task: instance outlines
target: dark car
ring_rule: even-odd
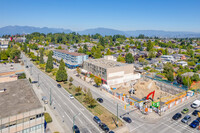
[[[101,98],[97,98],[97,101],[101,103],[103,103],[103,99]]]
[[[200,118],[199,116],[196,120],[200,122]]]
[[[38,81],[32,81],[32,83],[38,83]]]
[[[59,84],[57,84],[57,87],[61,88],[61,85]]]
[[[101,120],[96,116],[95,115],[93,119],[96,123],[100,124],[101,122]]]
[[[172,118],[173,120],[177,120],[181,118],[183,116],[179,113],[176,113]]]
[[[72,128],[72,129],[74,132],[75,133],[80,133],[80,130],[79,129],[75,124]]]
[[[191,116],[187,115],[181,120],[183,123],[189,123],[187,122],[191,121]]]
[[[129,123],[133,122],[132,121],[129,117],[123,117],[123,120]]]
[[[195,127],[199,126],[199,121],[198,120],[194,120],[189,126],[193,128],[197,128]]]
[[[99,126],[103,131],[108,132],[109,130],[109,129],[106,124],[102,123],[100,123]]]
[[[114,133],[114,131],[109,131],[109,133]]]
[[[200,112],[199,110],[194,110],[192,114],[192,115],[196,116],[198,113],[199,112]]]
[[[29,68],[29,66],[26,66],[26,68]]]

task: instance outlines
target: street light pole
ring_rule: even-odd
[[[52,96],[51,87],[50,90],[50,105],[52,105]]]
[[[81,113],[79,113],[73,116],[73,133],[74,133],[74,129],[75,121],[75,117],[79,115]]]
[[[117,104],[117,127],[118,125],[118,102]]]
[[[39,86],[39,72],[38,74],[38,88]]]

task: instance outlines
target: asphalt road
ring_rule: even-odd
[[[29,65],[29,67],[32,63],[32,67],[33,68],[28,67],[30,73],[32,68],[32,74],[33,79],[31,80],[38,80],[38,74],[39,76],[39,87],[40,87],[47,98],[50,99],[50,89],[51,87],[52,99],[52,108],[56,107],[55,108],[56,110],[60,116],[64,120],[63,122],[70,128],[72,128],[73,124],[73,116],[80,114],[76,117],[75,122],[75,123],[79,128],[82,133],[96,133],[103,132],[93,120],[93,114],[90,112],[81,104],[75,99],[70,99],[69,97],[69,93],[63,88],[58,88],[57,86],[57,82],[41,71],[26,57],[23,54],[23,60],[27,60],[27,65]]]

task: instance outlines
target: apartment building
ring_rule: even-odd
[[[84,60],[85,61],[88,59],[88,55],[86,55],[82,53],[71,52],[66,50],[54,50],[53,53],[53,58],[54,58],[59,61],[62,59],[63,59],[67,67],[71,68],[75,68],[79,66],[82,66]]]
[[[88,73],[91,73],[97,76],[100,75],[101,79],[102,77],[102,82],[110,86],[116,85],[127,82],[141,78],[139,73],[134,73],[134,65],[132,64],[128,64],[117,62],[112,60],[108,60],[110,59],[106,57],[107,58],[95,59],[91,59],[84,61],[83,66],[83,70]]]
[[[44,109],[41,104],[39,100],[33,90],[28,80],[26,79],[23,79],[19,80],[9,82],[1,83],[0,84],[0,133],[44,133]]]

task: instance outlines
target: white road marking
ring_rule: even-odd
[[[170,126],[164,123],[161,123],[168,127],[176,131],[176,132],[180,132],[181,133],[181,132]]]
[[[142,127],[142,126],[146,124],[143,124],[139,126],[130,130],[130,132],[131,132],[137,129],[138,128]]]

